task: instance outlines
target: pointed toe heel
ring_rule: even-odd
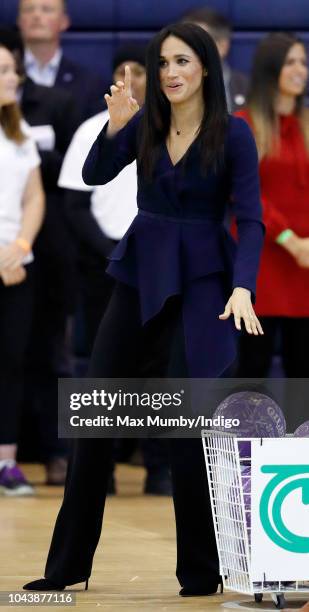
[[[24,591],[25,590],[38,591],[60,591],[64,590],[66,585],[54,583],[48,579],[39,579],[28,583],[23,586]]]
[[[40,591],[63,591],[68,585],[56,583],[48,579],[42,578],[44,579],[39,579],[28,583],[23,586],[23,590]],[[88,590],[89,579],[87,578],[85,582],[85,590]]]

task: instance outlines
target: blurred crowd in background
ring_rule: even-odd
[[[81,169],[91,145],[108,119],[104,100],[107,84],[106,74],[95,74],[67,58],[61,45],[61,35],[71,24],[64,0],[20,0],[16,28],[0,27],[0,431],[0,494],[17,495],[33,494],[34,490],[16,461],[39,461],[45,464],[47,485],[62,485],[65,480],[69,442],[57,436],[57,383],[59,377],[84,376],[98,328],[113,289],[113,279],[104,274],[108,256],[127,230],[136,213],[136,163],[127,166],[116,179],[107,185],[91,188],[83,183]],[[272,375],[302,378],[309,377],[308,347],[309,343],[309,124],[305,98],[308,75],[308,59],[303,41],[287,31],[270,33],[257,44],[251,74],[243,74],[231,68],[228,61],[233,26],[224,15],[206,7],[179,14],[179,19],[194,22],[207,30],[215,40],[221,58],[229,110],[249,123],[255,136],[260,160],[261,195],[266,229],[266,237],[258,284],[256,310],[264,328],[265,336],[240,338],[239,357],[232,375],[242,377],[263,377]],[[143,463],[146,469],[144,493],[170,496],[171,488],[167,452],[163,440],[147,440],[138,447],[132,441],[115,446],[115,459]],[[123,80],[126,63],[131,68],[133,97],[143,106],[146,85],[145,49],[142,44],[130,43],[118,47],[113,58],[113,81]],[[110,493],[116,493],[116,483],[111,473]]]

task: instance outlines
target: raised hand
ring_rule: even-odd
[[[128,122],[137,112],[139,110],[139,106],[137,102],[132,96],[130,67],[126,65],[125,68],[125,77],[124,81],[117,81],[116,84],[111,86],[111,95],[107,94],[104,96],[107,104],[110,117],[107,133],[108,135],[112,135],[124,127]]]

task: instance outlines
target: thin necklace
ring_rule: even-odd
[[[177,136],[181,135],[182,132],[179,128],[178,130],[175,126],[176,134]],[[196,129],[195,127],[194,134],[198,133],[197,132],[200,128],[200,123],[199,125]]]

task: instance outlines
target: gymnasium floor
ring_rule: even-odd
[[[94,562],[94,568],[87,592],[82,591],[83,585],[73,587],[77,596],[76,607],[84,612],[98,608],[115,612],[133,611],[144,612],[152,611],[191,612],[199,611],[218,612],[226,609],[274,611],[275,607],[269,599],[257,606],[250,596],[241,596],[229,592],[208,598],[182,598],[178,596],[179,585],[174,575],[175,561],[175,533],[172,501],[168,498],[159,498],[141,495],[144,471],[141,467],[118,466],[116,475],[119,495],[108,498],[103,532]],[[34,578],[42,576],[52,529],[62,496],[62,488],[43,487],[44,475],[42,467],[37,465],[23,467],[29,479],[37,485],[37,498],[0,498],[0,591],[19,591],[24,583]],[[289,600],[290,607],[298,607],[304,603],[300,600],[294,602]],[[17,609],[17,606],[0,606],[0,611]],[[46,606],[26,606],[32,610],[46,609]],[[58,605],[57,610],[69,610],[70,607]]]

